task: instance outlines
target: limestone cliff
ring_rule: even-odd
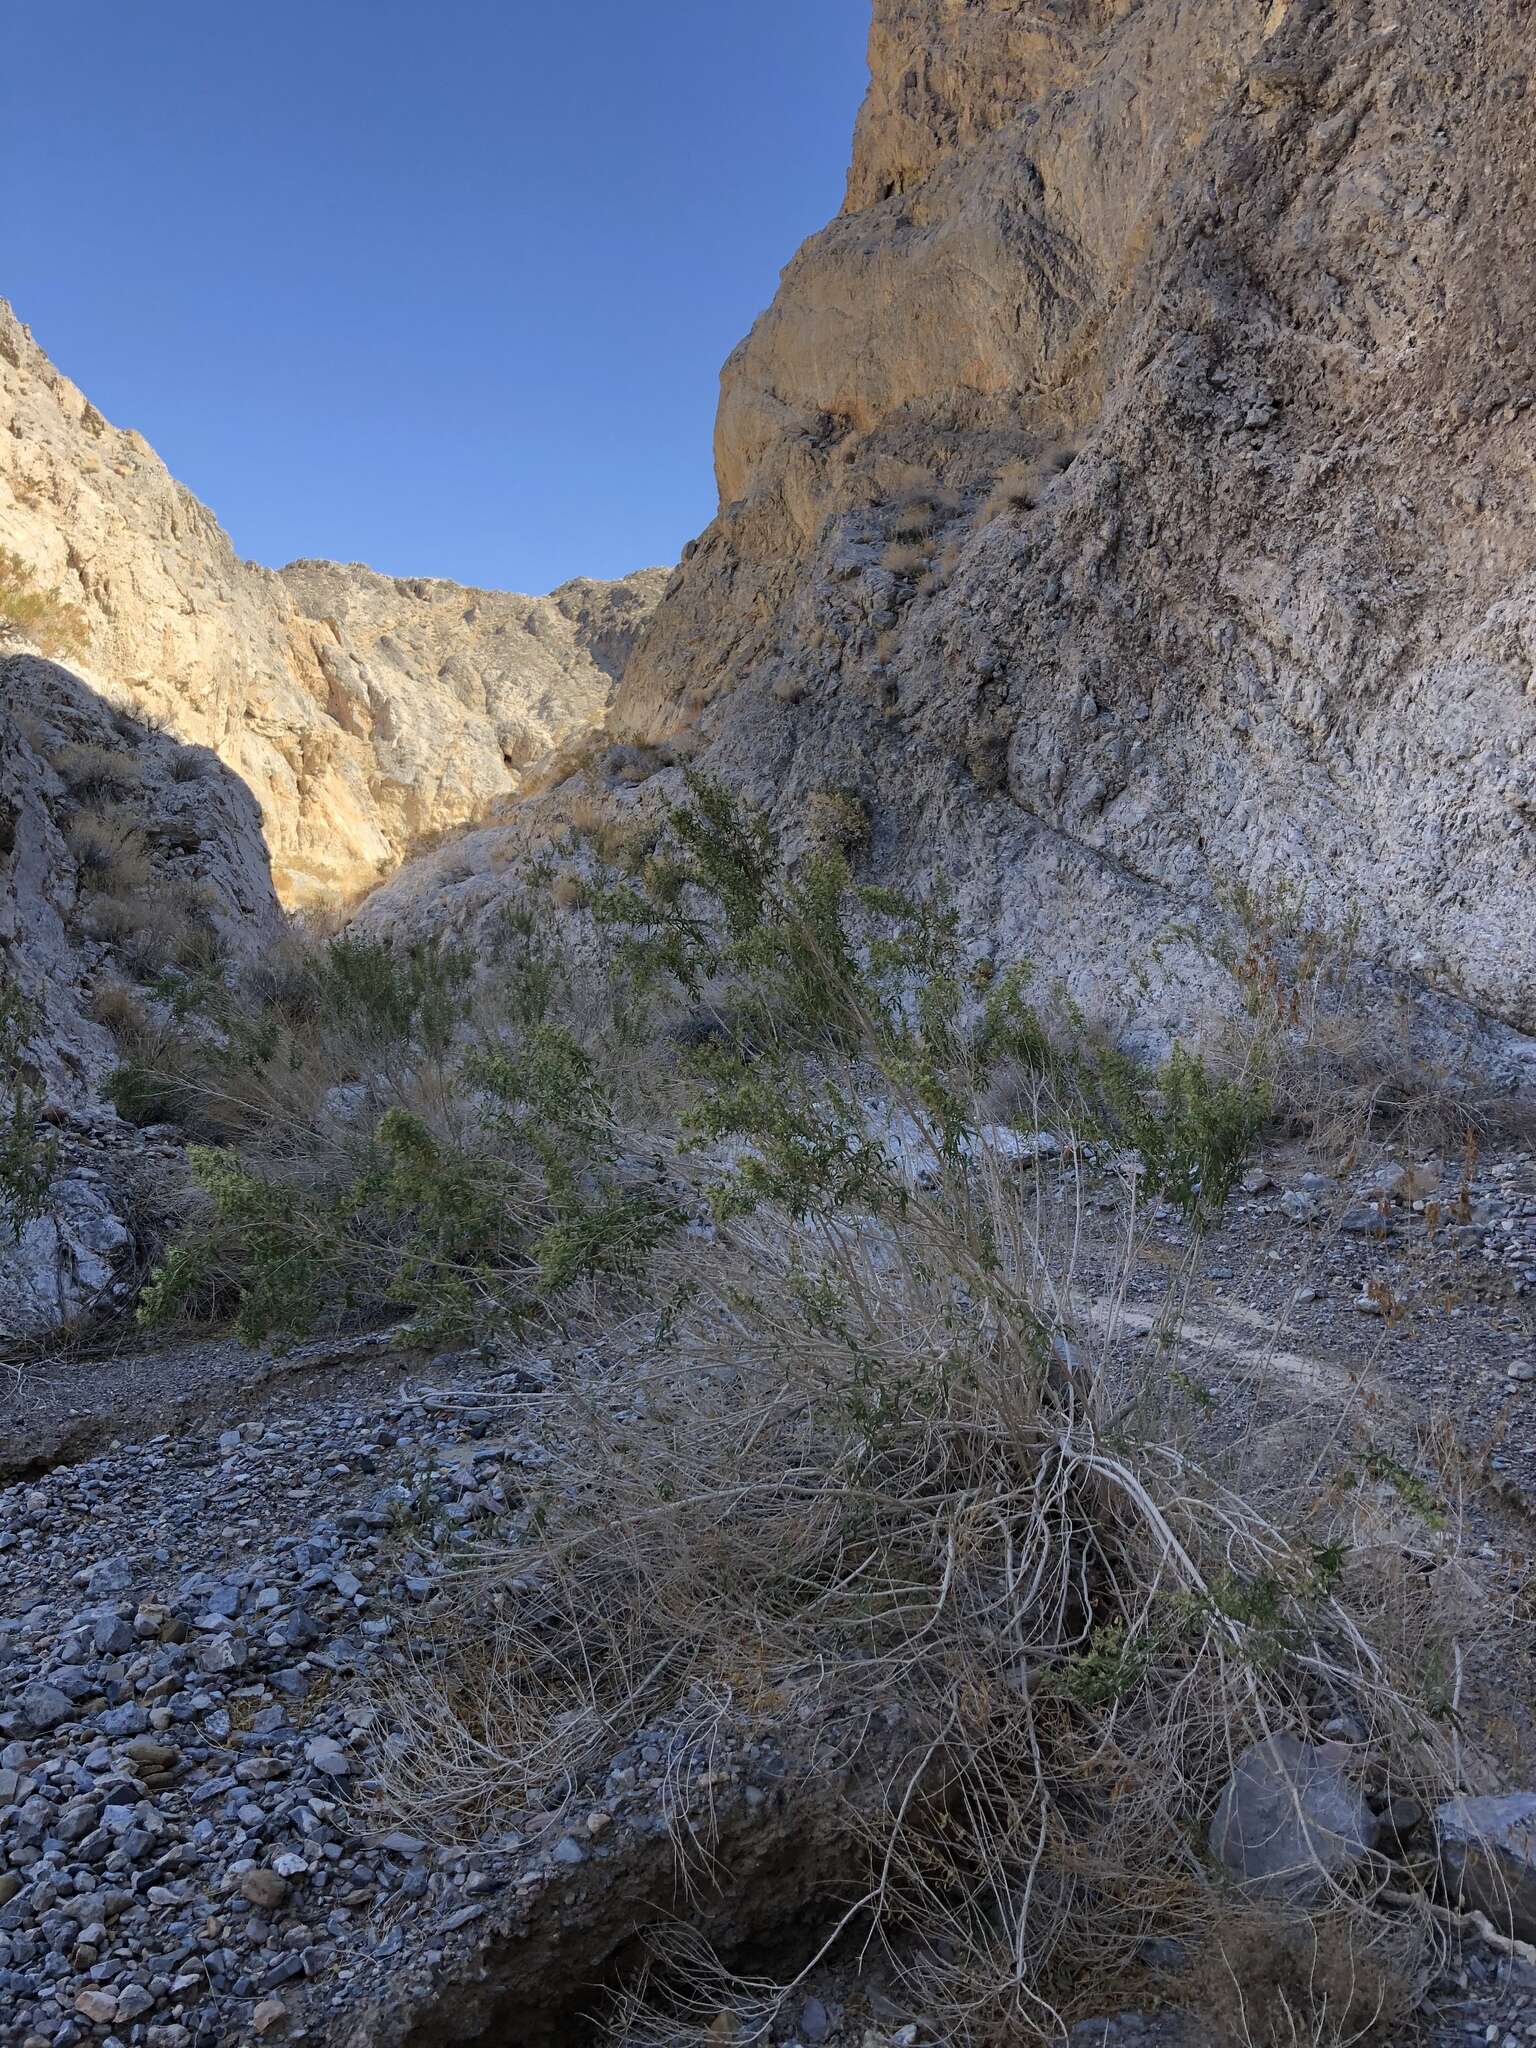
[[[117,1059],[107,1005],[174,969],[183,981],[220,960],[237,961],[271,944],[281,929],[258,808],[248,788],[207,749],[190,747],[114,708],[67,668],[26,654],[0,657],[0,1124],[8,1141],[25,1136],[54,1155],[48,1198],[15,1229],[0,1169],[0,1346],[31,1336],[132,1295],[135,1196],[164,1165],[166,1147],[121,1123],[99,1094]]]
[[[694,729],[705,759],[793,813],[816,782],[852,782],[875,810],[877,859],[906,871],[944,864],[976,917],[1093,1000],[1135,982],[1137,1002],[1174,1017],[1197,970],[1172,930],[1237,883],[1302,887],[1339,919],[1356,917],[1369,955],[1527,1030],[1536,1028],[1536,409],[1533,66],[1522,0],[1069,0],[1020,10],[1009,0],[875,0],[872,68],[844,214],[793,259],[772,307],[726,367],[716,447],[722,507],[658,612],[618,691],[615,725],[638,738]]]
[[[180,739],[207,746],[250,787],[260,807],[279,894],[293,904],[367,885],[422,835],[461,822],[516,786],[520,765],[598,716],[635,635],[668,581],[665,571],[645,571],[618,583],[575,582],[542,599],[471,590],[446,582],[388,579],[363,568],[304,562],[277,573],[241,561],[212,514],[175,481],[141,435],[115,429],[49,361],[7,306],[0,302],[0,542],[85,614],[90,643],[83,671],[103,697],[166,726]]]

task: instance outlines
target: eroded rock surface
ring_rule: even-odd
[[[15,1217],[0,1181],[0,1344],[28,1338],[129,1297],[131,1187],[157,1169],[157,1147],[117,1118],[100,1091],[119,1056],[107,1024],[110,1000],[133,1000],[168,970],[185,977],[217,961],[237,962],[273,943],[281,924],[258,807],[246,785],[206,748],[187,746],[111,706],[69,669],[26,654],[0,658],[0,1115],[9,1138],[28,1132],[37,1158],[50,1154],[56,1171],[37,1212]]]
[[[1514,2],[1080,0],[1024,11],[998,0],[876,0],[870,88],[844,213],[791,262],[774,304],[726,367],[717,435],[721,514],[692,551],[617,693],[618,729],[653,738],[696,727],[707,760],[794,815],[817,785],[850,783],[875,811],[876,859],[907,874],[943,864],[975,921],[1062,974],[1080,996],[1182,1021],[1200,965],[1172,934],[1236,885],[1302,888],[1377,961],[1529,1030],[1536,1025],[1536,546],[1525,514],[1536,451],[1531,205],[1536,192],[1528,19]]]
[[[142,436],[114,428],[50,362],[9,308],[0,301],[0,543],[83,612],[89,632],[87,677],[106,698],[163,722],[180,739],[209,746],[247,785],[259,803],[279,894],[290,904],[352,891],[373,881],[423,835],[462,822],[516,786],[522,764],[599,716],[635,634],[666,585],[667,572],[652,569],[615,583],[574,582],[541,599],[473,590],[448,582],[383,577],[359,566],[303,562],[277,573],[240,560],[212,513],[176,482]]]

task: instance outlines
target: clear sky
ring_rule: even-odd
[[[526,590],[671,560],[714,513],[710,440],[720,364],[763,307],[794,248],[837,210],[864,73],[869,0],[262,0],[78,0],[18,7],[8,16],[0,97],[0,170],[6,196],[0,287],[52,357],[115,425],[136,427],[221,519],[245,555],[273,565],[304,555],[366,561],[380,570]]]

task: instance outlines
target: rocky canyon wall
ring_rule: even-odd
[[[577,581],[543,598],[467,589],[450,582],[386,578],[361,567],[302,561],[276,573],[240,560],[214,516],[174,479],[141,435],[115,429],[51,363],[8,307],[0,303],[0,543],[84,614],[89,649],[79,667],[101,696],[167,727],[180,740],[207,746],[250,788],[260,808],[279,894],[294,905],[364,888],[424,834],[459,823],[516,786],[522,764],[599,716],[635,636],[669,579],[656,569],[613,583]]]
[[[793,816],[809,789],[832,780],[859,790],[874,812],[876,860],[907,875],[943,867],[977,921],[1094,1000],[1118,990],[1175,1022],[1195,971],[1181,926],[1218,923],[1233,888],[1304,891],[1386,968],[1536,1031],[1536,425],[1536,122],[1529,10],[1510,0],[1073,0],[1022,10],[1000,0],[876,0],[871,66],[845,212],[792,260],[773,305],[726,366],[717,438],[721,512],[686,561],[619,687],[615,724],[637,738],[691,731],[706,760]]]

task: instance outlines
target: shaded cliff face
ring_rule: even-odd
[[[1018,9],[986,0],[878,0],[847,211],[792,261],[774,304],[725,369],[717,444],[722,513],[693,550],[618,690],[616,725],[649,737],[697,726],[708,762],[792,811],[818,781],[853,782],[874,804],[878,853],[892,870],[944,866],[972,914],[1095,1001],[1136,979],[1136,1002],[1175,1022],[1197,968],[1171,930],[1234,885],[1304,887],[1381,963],[1536,1029],[1536,534],[1526,514],[1536,465],[1535,69],[1518,0],[1148,1]]]
[[[181,739],[210,747],[250,788],[260,806],[279,894],[295,905],[369,884],[423,833],[460,822],[517,784],[520,764],[597,717],[639,627],[667,584],[665,571],[647,571],[615,584],[576,582],[544,599],[470,590],[451,583],[389,579],[362,568],[303,562],[276,573],[240,561],[213,515],[176,482],[141,436],[110,427],[0,302],[0,542],[83,611],[90,631],[86,673],[103,696],[164,723]]]

